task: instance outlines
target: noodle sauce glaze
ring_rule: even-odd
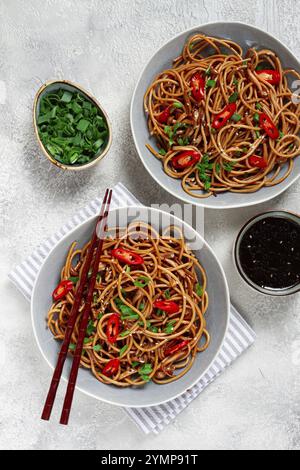
[[[300,284],[300,225],[295,221],[276,216],[269,216],[256,222],[245,232],[240,243],[239,250],[240,263],[243,270],[250,280],[263,289],[276,290],[290,289]]]

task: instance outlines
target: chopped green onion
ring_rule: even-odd
[[[119,353],[119,356],[122,357],[127,350],[128,349],[128,345],[124,345],[121,349]]]
[[[167,289],[164,294],[164,295],[166,299],[170,299],[171,297],[170,291],[171,290]]]
[[[198,282],[196,285],[196,294],[200,297],[204,296],[203,295],[203,288]]]
[[[74,284],[75,284],[79,281],[79,277],[70,277],[69,280]]]
[[[76,347],[76,344],[72,343],[70,343],[69,346],[69,350],[74,351],[75,351]]]
[[[92,320],[90,320],[88,324],[87,329],[86,331],[88,336],[91,336],[94,331],[95,333],[96,327],[94,325]]]
[[[261,110],[262,109],[262,105],[260,103],[256,103],[256,108],[257,110]]]
[[[214,88],[216,85],[216,81],[214,80],[208,80],[206,84],[206,88]]]
[[[145,277],[139,277],[134,283],[135,286],[137,287],[144,288],[149,284],[150,280],[149,278]]]
[[[126,330],[124,331],[119,335],[122,337],[123,337],[129,334],[130,332],[130,330]]]
[[[257,113],[255,113],[253,118],[255,122],[259,122],[260,120],[260,115]]]
[[[164,332],[167,334],[171,334],[174,330],[174,325],[176,322],[176,320],[171,320],[173,321],[168,322],[165,328],[164,327]]]
[[[229,103],[234,103],[238,100],[239,96],[239,94],[240,93],[236,92],[232,94],[229,99]]]
[[[152,373],[153,369],[151,364],[149,363],[145,363],[144,365],[139,368],[139,373],[144,375],[148,375]]]
[[[183,108],[184,105],[180,102],[174,102],[172,106],[179,109],[182,108]]]
[[[38,130],[40,138],[44,146],[54,159],[66,165],[83,164],[87,163],[94,158],[99,151],[106,146],[109,136],[108,124],[98,107],[94,104],[84,95],[80,92],[74,91],[70,91],[60,88],[54,92],[48,93],[41,97],[39,115],[37,121]]]
[[[95,352],[99,352],[102,348],[102,346],[98,344],[97,344],[93,346],[93,349]]]
[[[236,121],[234,122],[239,122],[242,118],[242,116],[240,114],[236,113],[232,116],[232,120]]]
[[[162,148],[158,150],[160,151],[158,153],[163,156],[165,156],[167,152]]]

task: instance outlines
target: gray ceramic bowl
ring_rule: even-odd
[[[148,384],[142,388],[133,388],[123,389],[103,384],[96,380],[90,371],[80,369],[77,384],[78,389],[90,396],[115,405],[130,407],[154,406],[175,398],[190,388],[205,374],[220,351],[228,327],[230,302],[228,288],[224,272],[214,253],[204,240],[187,224],[171,215],[154,209],[137,207],[138,208],[124,208],[111,211],[109,221],[109,226],[114,226],[118,215],[118,226],[126,226],[128,222],[135,220],[150,222],[157,229],[162,229],[168,227],[170,223],[182,228],[186,237],[198,258],[206,269],[208,280],[209,308],[207,314],[208,329],[211,335],[211,344],[206,351],[198,355],[194,365],[184,377],[176,382],[164,385]],[[51,368],[55,366],[61,343],[55,340],[50,332],[46,327],[46,316],[51,303],[51,295],[59,280],[59,274],[63,265],[66,255],[72,241],[77,240],[82,247],[90,238],[97,218],[93,217],[62,239],[47,257],[40,271],[34,287],[31,306],[32,322],[36,339],[41,352]],[[70,369],[71,359],[68,357],[62,378],[67,379]]]
[[[267,48],[275,51],[280,58],[285,68],[292,68],[300,70],[300,63],[289,49],[271,35],[255,27],[240,23],[227,23],[221,22],[199,26],[182,33],[171,40],[160,48],[158,52],[152,57],[142,72],[133,95],[131,106],[131,127],[133,136],[138,153],[145,167],[158,184],[171,194],[188,203],[214,209],[225,209],[249,206],[265,202],[279,195],[292,185],[300,177],[300,158],[295,159],[295,166],[291,175],[282,183],[273,187],[263,188],[255,193],[245,194],[227,193],[219,194],[217,198],[213,197],[199,200],[185,193],[181,186],[180,180],[173,179],[164,173],[161,163],[146,149],[145,144],[151,144],[156,149],[155,140],[150,138],[143,106],[143,98],[147,89],[155,77],[162,71],[170,67],[173,59],[181,53],[183,46],[189,37],[197,32],[201,32],[213,36],[230,39],[240,44],[245,51],[251,47]]]

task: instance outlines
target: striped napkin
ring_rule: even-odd
[[[144,408],[126,408],[124,409],[139,427],[143,431],[147,434],[151,432],[158,434],[167,425],[173,420],[212,382],[245,351],[254,343],[256,336],[250,327],[242,318],[232,305],[229,329],[223,345],[222,350],[210,369],[194,387],[176,399],[159,406]],[[19,265],[14,268],[9,274],[9,278],[27,299],[30,301],[34,283],[43,262],[51,250],[63,236],[88,219],[99,213],[102,201],[97,198],[82,209],[67,223],[57,232],[45,241],[25,260]],[[120,182],[113,189],[112,207],[123,207],[131,205],[140,205],[140,203]]]

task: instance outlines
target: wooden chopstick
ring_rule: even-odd
[[[97,245],[98,239],[97,232],[98,226],[103,220],[106,213],[106,207],[107,201],[111,201],[112,193],[107,188],[103,201],[100,213],[93,235],[86,259],[81,274],[81,278],[76,292],[73,306],[71,312],[63,342],[60,351],[47,396],[42,414],[41,419],[46,420],[50,419],[51,414],[57,391],[65,361],[67,356],[72,335],[78,314],[79,308],[82,300],[84,288],[85,288],[96,245]]]
[[[103,218],[97,231],[99,237],[97,241],[96,253],[92,265],[92,273],[89,282],[88,291],[82,316],[79,329],[79,333],[71,370],[61,416],[60,420],[60,424],[68,425],[68,422],[70,413],[79,369],[87,326],[90,314],[93,295],[97,277],[100,259],[102,252],[105,233],[107,229],[107,220],[112,194],[112,190],[109,194],[105,212]]]

